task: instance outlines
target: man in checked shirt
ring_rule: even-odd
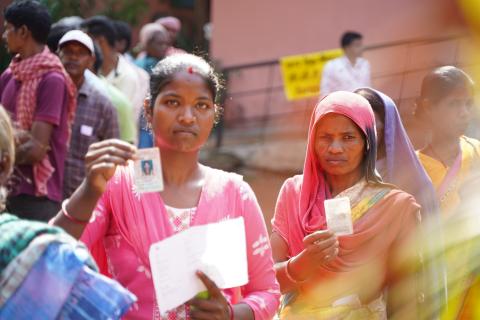
[[[92,39],[86,34],[79,30],[73,30],[66,33],[59,41],[59,49],[58,53],[63,65],[77,87],[78,91],[76,115],[72,129],[71,139],[68,153],[65,165],[64,178],[64,187],[63,196],[67,199],[80,184],[85,176],[85,166],[84,161],[86,153],[90,144],[103,140],[113,138],[119,138],[119,128],[117,111],[111,103],[109,99],[100,92],[92,83],[90,79],[84,76],[85,69],[92,67],[95,60],[94,53],[94,47]]]

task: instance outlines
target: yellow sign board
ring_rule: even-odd
[[[282,58],[280,62],[284,85],[285,93],[288,100],[294,100],[311,97],[319,95],[321,77],[323,68],[326,62],[342,55],[343,51],[340,49],[329,50],[310,54],[290,56]]]

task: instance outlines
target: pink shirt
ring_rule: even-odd
[[[148,259],[148,248],[152,244],[174,234],[176,228],[172,224],[159,193],[136,193],[133,181],[133,168],[132,163],[127,167],[118,167],[116,174],[111,180],[106,191],[98,203],[91,220],[81,238],[93,251],[94,256],[96,245],[101,244],[105,251],[109,273],[118,281],[137,296],[138,301],[127,315],[126,319],[161,319],[155,301],[155,294]],[[208,173],[195,214],[191,218],[190,225],[201,225],[241,216],[245,219],[249,278],[249,283],[242,287],[223,290],[230,303],[246,303],[252,308],[256,319],[271,319],[277,310],[280,296],[279,287],[276,281],[270,245],[262,213],[254,194],[249,185],[238,175],[206,167]]]

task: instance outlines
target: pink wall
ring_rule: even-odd
[[[319,51],[338,47],[339,37],[346,30],[355,30],[364,34],[366,46],[371,46],[405,40],[428,39],[461,34],[461,38],[426,43],[415,41],[400,45],[392,45],[385,48],[369,50],[364,53],[372,66],[373,86],[391,96],[398,104],[401,113],[415,143],[421,145],[423,132],[419,132],[412,115],[415,108],[414,104],[423,76],[431,69],[439,65],[455,64],[465,68],[468,63],[465,58],[469,41],[466,34],[454,0],[301,0],[297,1],[277,0],[261,0],[223,1],[213,0],[212,11],[213,35],[211,45],[211,56],[224,67],[273,60],[288,55]],[[268,140],[276,138],[295,137],[305,133],[311,109],[316,102],[316,98],[290,102],[285,99],[281,75],[278,65],[238,70],[229,74],[228,97],[224,108],[228,127],[262,126],[264,132],[260,139]],[[274,86],[271,95],[260,89]],[[244,130],[243,134],[255,135],[252,130]],[[248,120],[254,118],[261,122]]]
[[[454,31],[456,19],[454,0],[300,0],[296,1],[280,0],[244,0],[238,1],[212,0],[212,11],[213,33],[211,45],[211,55],[225,66],[275,59],[287,55],[311,52],[337,47],[340,35],[347,29],[361,31],[365,36],[365,44],[375,44],[399,40],[436,35]]]

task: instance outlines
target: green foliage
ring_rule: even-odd
[[[95,0],[68,0],[64,1],[58,0],[41,0],[39,1],[48,7],[52,16],[52,21],[57,21],[62,18],[68,16],[79,16],[84,17],[90,15],[92,9],[95,4]]]
[[[128,23],[133,25],[137,23],[139,17],[148,9],[145,0],[108,0],[100,2],[93,0],[40,0],[40,2],[46,5],[50,10],[53,21],[57,21],[63,17],[70,16],[76,16],[87,17],[95,15],[105,15],[113,19],[126,21]]]
[[[38,0],[48,7],[52,16],[52,21],[54,22],[64,17],[71,16],[89,17],[95,15],[105,15],[116,20],[122,20],[132,25],[136,25],[139,21],[140,17],[147,11],[148,7],[145,0],[105,0],[101,1],[91,0]],[[2,72],[9,64],[11,58],[7,53],[3,42],[0,49],[0,72]]]
[[[138,19],[145,13],[147,9],[147,3],[143,0],[105,0],[105,6],[103,14],[112,18],[116,20],[122,20],[132,25],[136,25],[138,23]]]

